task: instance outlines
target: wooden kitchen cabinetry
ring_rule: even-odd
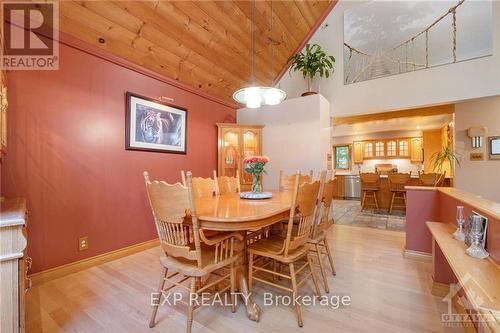
[[[410,141],[410,161],[413,163],[421,163],[423,160],[422,142],[422,138],[420,137],[416,137],[418,138],[411,138]]]
[[[343,175],[336,175],[334,179],[334,188],[333,197],[339,199],[344,199],[345,195],[345,176]]]
[[[409,159],[413,163],[421,163],[423,159],[422,148],[422,137],[414,137],[412,138],[398,138],[384,139],[360,141],[353,142],[353,162],[356,164],[361,164],[364,160],[373,159]]]
[[[256,155],[262,155],[262,131],[263,125],[244,125],[229,123],[218,123],[218,176],[224,176],[235,177],[238,172],[239,174],[242,190],[249,190],[252,182],[252,176],[244,172],[243,166],[242,162],[244,158]]]
[[[363,142],[358,141],[353,143],[353,159],[354,163],[359,164],[363,163]]]

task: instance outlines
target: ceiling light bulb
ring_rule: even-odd
[[[264,96],[265,104],[268,105],[276,105],[280,103],[281,101],[282,94],[281,93],[278,89],[272,88],[271,88],[266,91],[265,90]]]
[[[416,129],[418,130],[422,127],[419,126],[417,126]]]
[[[261,106],[261,102],[260,89],[257,87],[249,87],[251,88],[246,88],[244,92],[244,97],[246,101],[246,104],[247,108],[258,108]]]

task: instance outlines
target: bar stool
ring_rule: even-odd
[[[391,203],[389,209],[389,215],[394,207],[402,208],[406,209],[406,191],[405,187],[408,183],[411,177],[411,172],[409,173],[394,173],[388,175],[389,186],[392,193]],[[403,204],[399,204],[395,203],[397,199],[403,200]]]
[[[377,193],[380,189],[380,175],[377,173],[360,173],[361,187],[362,195],[361,206],[361,210],[365,209],[365,205],[375,206],[378,211],[379,207],[377,197]],[[368,198],[372,197],[374,202],[367,204],[366,200],[368,196]]]

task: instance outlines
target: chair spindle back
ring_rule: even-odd
[[[284,256],[287,257],[289,252],[307,243],[310,235],[316,214],[318,195],[320,188],[320,181],[317,181],[300,185],[300,173],[296,173],[295,180],[294,193],[292,198],[292,208],[290,212],[289,222],[287,226],[287,234],[284,246]],[[294,224],[295,216],[299,217],[298,224]]]
[[[241,190],[240,185],[240,180],[238,170],[236,173],[236,177],[227,177],[229,176],[216,177],[216,183],[218,191],[217,192],[222,195],[224,194],[239,193],[240,193]]]
[[[295,181],[296,174],[291,175],[287,176],[284,175],[282,170],[280,170],[279,186],[279,190],[282,191],[290,191],[294,189]],[[311,182],[312,180],[312,169],[310,175],[301,175],[299,172],[299,185],[300,185],[307,182]]]
[[[180,257],[197,261],[198,267],[202,267],[201,254],[201,248],[199,234],[199,228],[194,205],[194,200],[192,190],[192,177],[189,171],[185,178],[187,187],[179,183],[171,184],[159,180],[150,181],[148,172],[144,171],[144,178],[148,196],[161,246],[167,256]]]
[[[388,175],[389,186],[391,191],[404,191],[404,187],[407,185],[410,180],[411,176],[411,172],[409,173],[392,173]]]

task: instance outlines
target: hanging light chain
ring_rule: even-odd
[[[256,0],[252,0],[251,17],[252,24],[251,29],[251,81],[252,85],[256,84],[255,65],[255,30],[256,24],[255,20]]]

